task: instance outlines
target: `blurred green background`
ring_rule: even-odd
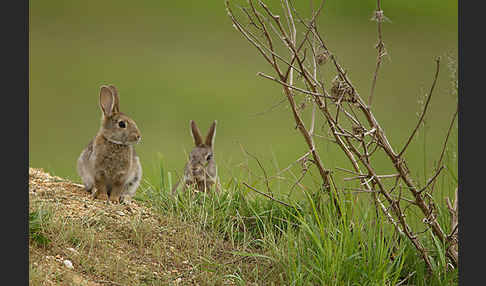
[[[257,51],[233,28],[222,1],[69,1],[30,1],[29,54],[29,166],[42,168],[57,175],[80,181],[76,173],[76,161],[81,151],[98,131],[101,115],[98,103],[98,91],[101,84],[115,84],[120,92],[121,110],[135,119],[143,134],[143,143],[137,146],[146,178],[153,181],[159,180],[159,165],[162,159],[166,171],[181,173],[192,144],[189,129],[189,120],[194,119],[205,134],[212,120],[218,120],[215,156],[222,180],[227,181],[232,175],[247,174],[243,166],[248,162],[255,174],[262,174],[253,160],[246,158],[240,146],[257,156],[271,174],[288,165],[307,151],[304,140],[294,126],[286,102],[261,115],[256,114],[267,110],[283,98],[281,88],[275,83],[256,76],[257,71],[269,72],[269,68]],[[382,9],[391,21],[383,24],[383,36],[390,57],[385,59],[379,75],[374,102],[374,112],[396,150],[401,148],[417,121],[420,106],[418,102],[430,88],[435,68],[434,58],[440,55],[443,59],[439,79],[426,122],[426,132],[419,134],[407,154],[410,168],[419,175],[431,168],[439,153],[456,101],[451,88],[451,72],[447,65],[447,55],[457,56],[457,1],[424,0],[394,1],[383,0]],[[376,23],[370,20],[377,3],[371,0],[327,0],[319,22],[321,34],[365,99],[369,94],[377,53],[375,47],[377,42]],[[350,167],[342,154],[329,141],[317,140],[326,167]],[[294,1],[302,15],[308,15],[310,1]],[[265,1],[280,14],[280,1]],[[230,1],[237,12],[236,4],[247,6],[244,1]]]

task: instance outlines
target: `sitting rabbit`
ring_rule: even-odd
[[[99,100],[102,113],[101,127],[96,135],[82,152],[77,161],[77,170],[87,191],[91,193],[95,200],[102,192],[108,196],[108,201],[122,202],[127,198],[133,197],[140,183],[142,176],[142,169],[139,158],[135,152],[134,144],[141,142],[141,134],[135,122],[125,114],[120,112],[118,90],[112,85],[102,85],[100,89]]]
[[[215,183],[217,192],[220,188],[217,176],[217,170],[216,163],[214,159],[214,151],[213,149],[216,131],[216,125],[217,121],[213,122],[206,136],[204,141],[198,128],[195,122],[190,120],[191,134],[194,140],[195,146],[190,153],[188,162],[185,165],[183,181],[183,191],[189,186],[193,186],[197,191],[205,191],[210,189]],[[174,193],[181,181],[180,179],[179,182],[172,188],[172,193]]]

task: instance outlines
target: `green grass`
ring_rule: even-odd
[[[134,199],[153,209],[152,218],[160,222],[144,221],[139,216],[132,217],[128,223],[121,225],[115,219],[102,213],[89,217],[65,220],[55,207],[61,202],[52,194],[54,204],[32,201],[29,226],[31,240],[30,281],[35,285],[40,285],[46,275],[53,281],[68,281],[70,276],[47,265],[34,267],[35,263],[41,265],[44,254],[62,252],[69,247],[77,249],[82,255],[73,258],[73,263],[88,277],[102,277],[118,283],[140,283],[144,285],[164,285],[175,279],[177,275],[154,276],[153,271],[160,271],[160,266],[154,266],[148,271],[138,265],[134,257],[148,257],[160,263],[165,271],[172,271],[167,265],[185,265],[183,261],[191,261],[193,269],[197,271],[194,279],[206,285],[248,285],[252,283],[259,285],[397,285],[457,285],[458,269],[450,270],[443,245],[433,237],[429,229],[419,236],[421,241],[428,250],[432,264],[432,274],[428,275],[425,263],[409,240],[397,234],[380,211],[377,216],[369,194],[343,192],[343,181],[337,179],[330,195],[319,190],[319,178],[312,174],[312,165],[308,174],[312,182],[305,191],[296,188],[291,196],[287,195],[293,180],[298,177],[299,165],[278,177],[268,170],[268,175],[273,178],[269,185],[276,199],[285,202],[287,206],[259,195],[244,186],[243,181],[267,192],[266,185],[261,178],[261,169],[242,167],[233,169],[230,177],[221,177],[224,192],[211,194],[190,192],[170,194],[177,177],[165,167],[164,156],[160,155],[152,171],[160,176],[155,181],[145,178]],[[444,158],[445,170],[439,177],[433,199],[437,205],[438,220],[446,233],[450,233],[449,216],[444,201],[445,196],[452,197],[457,184],[457,124],[453,130]],[[409,223],[415,230],[424,228],[419,212],[411,207],[406,212]],[[178,250],[174,256],[165,256],[172,249],[167,245],[174,245]],[[273,169],[278,170],[277,157],[273,157]],[[425,144],[418,138],[415,145]],[[127,269],[133,270],[136,275],[130,274]],[[337,198],[337,206],[331,201]],[[432,173],[431,168],[424,176]],[[162,239],[157,235],[163,233]]]
[[[254,168],[248,173],[246,167],[232,172],[233,176],[223,181],[224,192],[210,195],[203,193],[179,193],[174,197],[168,193],[175,181],[172,173],[167,172],[161,155],[158,169],[160,177],[156,184],[146,181],[137,198],[146,202],[160,213],[175,215],[204,228],[216,231],[235,245],[245,245],[262,250],[258,253],[244,253],[240,255],[263,255],[275,268],[262,282],[289,285],[395,285],[401,282],[406,285],[457,285],[458,269],[451,270],[446,259],[444,246],[432,235],[431,230],[425,230],[420,239],[428,251],[434,272],[429,276],[425,263],[411,242],[405,237],[400,237],[380,211],[377,216],[369,195],[343,192],[342,186],[349,186],[338,180],[332,194],[340,193],[338,203],[342,216],[338,217],[336,207],[329,196],[319,191],[319,178],[311,176],[314,183],[309,190],[292,196],[285,195],[291,185],[288,181],[296,180],[297,176],[288,174],[293,170],[298,173],[298,167],[282,175],[286,180],[273,178],[269,184],[276,197],[293,207],[288,207],[260,196],[241,184],[246,181],[264,191],[266,185],[260,177],[261,170]],[[457,120],[447,146],[443,162],[445,169],[438,179],[432,199],[437,205],[437,218],[446,233],[450,233],[450,219],[444,201],[445,196],[452,198],[457,184]],[[405,213],[412,228],[416,230],[425,229],[418,210],[411,207]],[[430,157],[423,168],[427,171],[416,173],[417,182],[422,186],[433,172],[437,160],[430,162]],[[417,147],[427,143],[423,139],[430,132],[426,128],[412,144]],[[275,170],[279,170],[277,161],[274,157]],[[243,281],[249,277],[238,277]]]
[[[88,1],[66,5],[63,1],[54,0],[46,2],[29,1],[29,60],[29,166],[44,168],[53,174],[79,182],[75,169],[76,158],[98,129],[100,112],[97,102],[98,87],[103,83],[114,83],[120,89],[122,110],[134,118],[141,129],[144,140],[137,148],[144,171],[144,182],[136,198],[150,205],[160,216],[180,219],[191,225],[214,233],[237,248],[240,257],[253,257],[258,263],[251,267],[230,267],[207,254],[199,266],[213,274],[204,277],[217,284],[227,279],[242,285],[255,281],[261,285],[394,285],[406,279],[404,284],[423,285],[457,285],[457,270],[448,271],[442,245],[433,239],[428,230],[422,243],[431,251],[434,269],[433,276],[427,276],[425,265],[408,240],[399,238],[381,214],[377,218],[371,198],[365,194],[345,193],[338,200],[344,214],[339,218],[327,195],[319,194],[320,177],[312,168],[303,179],[306,193],[292,186],[302,171],[297,167],[270,181],[269,186],[277,198],[294,206],[289,208],[260,196],[241,184],[245,182],[266,191],[259,165],[241,151],[241,146],[259,158],[269,175],[273,176],[306,152],[304,141],[296,130],[285,103],[262,116],[255,116],[281,100],[281,87],[256,77],[255,72],[269,70],[265,63],[231,26],[222,1],[150,1],[135,5],[122,1]],[[434,68],[433,57],[457,53],[457,3],[435,0],[417,1],[382,1],[383,9],[392,22],[383,24],[384,41],[390,56],[384,62],[378,79],[373,111],[396,150],[401,148],[416,123],[421,106],[417,103],[431,84]],[[319,21],[324,38],[362,95],[366,98],[376,61],[376,23],[369,21],[376,1],[359,1],[352,2],[327,1],[323,15]],[[450,74],[444,60],[425,128],[420,130],[405,156],[414,179],[423,186],[433,172],[457,97],[450,89]],[[189,150],[192,146],[188,124],[190,119],[195,119],[203,130],[213,119],[218,120],[215,156],[225,191],[214,196],[188,193],[172,197],[168,192],[181,173]],[[39,210],[30,213],[30,236],[34,244],[43,247],[52,243],[90,247],[93,234],[76,225],[64,225]],[[443,200],[447,196],[452,197],[458,183],[457,160],[457,132],[453,132],[443,163],[446,167],[438,179],[433,199],[438,206],[438,220],[446,233],[450,233],[449,216]],[[341,180],[346,176],[334,167],[351,168],[337,147],[325,140],[315,140],[325,167],[333,169],[338,192],[355,184]],[[150,226],[134,221],[124,232],[124,238],[140,251],[147,247],[144,241],[151,240]],[[385,156],[377,153],[375,165],[380,174],[390,170],[390,165]],[[413,228],[422,227],[421,216],[411,207],[406,213]],[[101,266],[96,260],[80,261],[88,272]],[[154,257],[165,250],[155,242],[149,246]],[[106,256],[113,276],[120,263]],[[64,233],[57,241],[48,235],[57,231]],[[42,273],[32,270],[32,279],[39,279]],[[308,7],[298,1],[298,9],[305,12]],[[331,79],[335,74],[328,68],[325,72]],[[146,273],[147,285],[154,279]],[[304,114],[305,122],[309,122],[309,114]],[[274,7],[279,1],[269,1]],[[318,129],[324,135],[327,129]]]
[[[52,241],[42,233],[42,229],[44,224],[48,223],[51,215],[46,210],[40,209],[29,213],[29,238],[40,246],[46,246]]]
[[[433,238],[430,231],[420,237],[425,246],[429,249],[434,273],[428,276],[425,264],[415,248],[407,238],[399,236],[381,213],[376,217],[374,207],[365,195],[349,194],[341,195],[338,201],[343,216],[338,217],[335,205],[331,203],[330,197],[316,190],[302,194],[299,199],[289,199],[281,194],[277,195],[279,199],[293,206],[288,207],[257,195],[243,185],[244,176],[229,178],[224,185],[225,192],[210,195],[203,193],[178,193],[175,197],[170,195],[172,184],[171,174],[166,172],[162,166],[160,170],[161,177],[156,188],[147,181],[137,195],[137,199],[146,202],[162,215],[175,215],[188,222],[196,224],[205,229],[216,231],[234,245],[243,245],[251,251],[238,254],[242,256],[256,256],[269,261],[275,268],[257,281],[265,285],[345,285],[395,285],[406,279],[406,285],[457,285],[457,269],[452,271],[448,268],[443,245]],[[456,184],[452,178],[457,169],[457,164],[449,155],[447,166],[453,174],[444,176],[436,188],[442,190],[434,195],[438,206],[438,219],[449,233],[449,216],[443,203],[445,195],[451,196]],[[409,212],[412,226],[421,225],[418,214]],[[249,277],[239,276],[243,286]],[[259,253],[252,253],[251,249],[259,249]],[[265,184],[259,183],[263,189]]]
[[[215,228],[205,227],[197,223],[182,220],[176,213],[156,212],[144,206],[106,205],[102,202],[88,199],[81,194],[71,194],[72,190],[52,186],[46,190],[30,193],[29,200],[30,217],[29,226],[31,235],[29,242],[29,280],[31,285],[99,285],[94,283],[110,283],[120,285],[172,285],[180,280],[186,285],[191,283],[201,285],[239,285],[238,280],[261,285],[262,277],[273,267],[263,255],[257,256],[260,249],[239,243],[233,244],[220,235]],[[63,264],[63,259],[69,259],[75,268],[69,271]],[[240,253],[251,253],[242,259]],[[118,215],[120,211],[124,212],[123,216]]]

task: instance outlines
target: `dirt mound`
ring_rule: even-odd
[[[216,235],[202,230],[197,227],[174,217],[157,214],[139,202],[133,201],[128,204],[107,204],[104,198],[93,200],[82,186],[51,175],[40,169],[29,168],[29,275],[30,285],[205,285],[235,285],[224,277],[229,274],[226,266],[235,263],[248,263],[242,267],[251,267],[251,261],[245,262],[229,253],[233,250],[231,245]]]

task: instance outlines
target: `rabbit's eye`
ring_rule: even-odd
[[[119,121],[118,125],[119,125],[120,128],[125,128],[126,127],[126,123],[123,121]]]
[[[208,156],[206,158],[208,162],[212,157],[212,154],[208,154],[210,155],[206,155]]]

